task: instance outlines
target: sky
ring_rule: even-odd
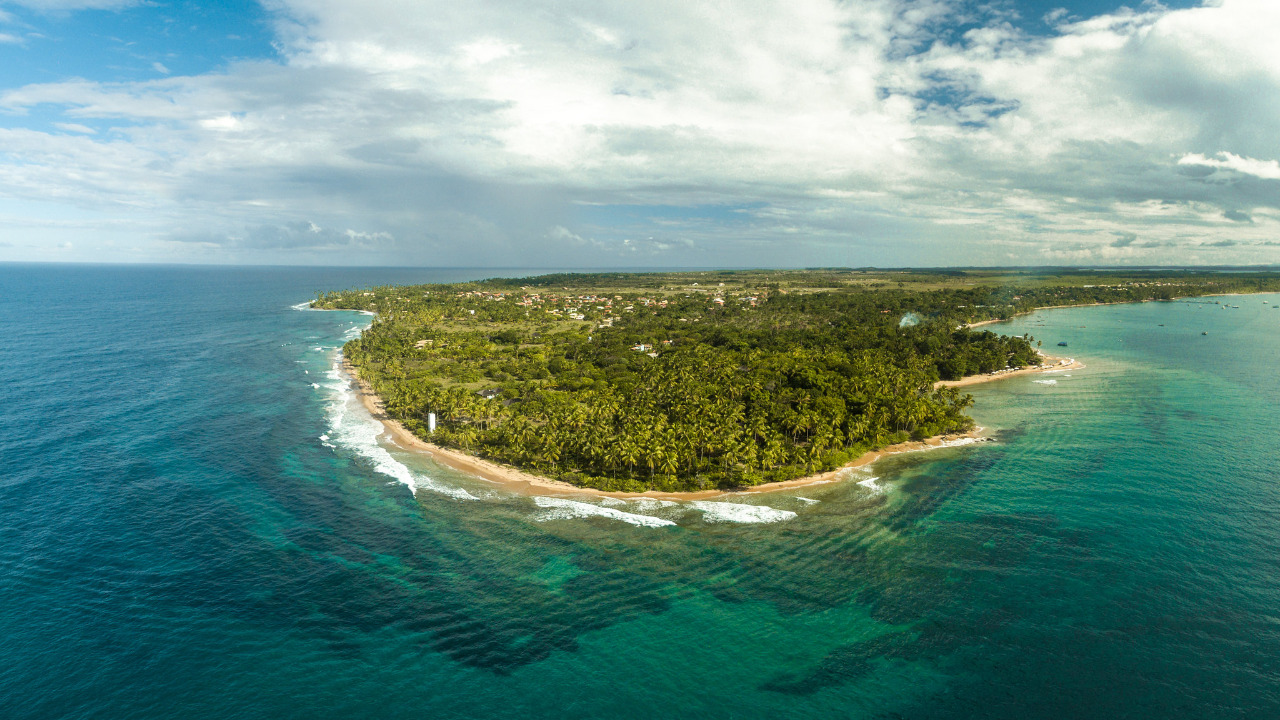
[[[418,0],[0,0],[0,261],[33,261],[528,267],[716,267],[1280,264],[1280,0],[1194,0],[1121,4],[1107,0],[645,0],[452,1]]]

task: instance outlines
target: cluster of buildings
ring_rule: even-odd
[[[547,314],[579,321],[591,320],[597,322],[600,328],[612,327],[619,315],[647,309],[655,313],[670,306],[679,301],[658,297],[644,297],[624,298],[621,294],[611,295],[530,292],[530,288],[525,287],[519,292],[505,292],[481,290],[457,291],[454,296],[459,300],[497,302],[512,301],[515,306],[529,311],[541,310]],[[726,296],[725,291],[718,288],[706,289],[692,289],[693,297],[706,297],[707,306],[720,309],[732,300],[749,307],[756,307],[764,300],[763,295]]]

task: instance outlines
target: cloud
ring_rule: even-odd
[[[1065,8],[1059,7],[1050,11],[1043,16],[1042,21],[1047,25],[1057,25],[1069,16],[1069,11]]]
[[[69,132],[88,134],[94,134],[97,132],[94,129],[84,125],[75,123],[62,123],[61,122],[52,124],[57,128]]]
[[[371,249],[394,240],[387,233],[358,231],[351,229],[325,228],[308,221],[300,221],[281,225],[260,225],[224,234],[206,232],[184,233],[173,235],[172,240],[208,247],[222,247],[259,250],[299,250],[326,251],[360,249]]]
[[[1260,160],[1242,157],[1226,151],[1217,153],[1217,158],[1210,158],[1198,153],[1190,153],[1185,155],[1178,160],[1178,165],[1192,165],[1225,169],[1252,176],[1265,179],[1280,179],[1280,161],[1272,160]]]
[[[1280,200],[1273,187],[1280,155],[1280,60],[1272,48],[1280,23],[1280,2],[1233,0],[1177,11],[1152,3],[1086,19],[1052,11],[1041,36],[1017,28],[1006,13],[959,2],[760,0],[747,9],[662,0],[630,5],[590,4],[541,10],[518,2],[467,6],[442,2],[274,0],[269,5],[280,56],[272,61],[237,62],[208,74],[111,83],[74,80],[0,89],[0,112],[33,118],[31,127],[0,128],[0,196],[23,201],[49,201],[115,218],[146,217],[157,253],[197,247],[285,260],[302,249],[340,261],[475,264],[618,264],[642,257],[676,265],[985,264],[1047,262],[1176,262],[1206,243],[1232,238],[1246,254],[1279,229]],[[33,123],[50,112],[57,116],[46,133]]]

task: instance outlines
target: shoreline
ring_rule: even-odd
[[[416,436],[400,423],[387,415],[379,398],[344,356],[341,367],[361,403],[374,419],[381,423],[393,442],[402,449],[426,455],[436,462],[455,470],[469,474],[513,492],[524,495],[547,493],[573,494],[622,499],[646,498],[672,500],[697,500],[745,494],[761,494],[833,482],[843,473],[870,465],[888,455],[922,451],[954,446],[958,441],[987,442],[990,438],[981,434],[985,428],[975,427],[972,431],[934,436],[921,441],[910,441],[867,452],[839,468],[809,476],[748,487],[738,490],[714,490],[674,492],[653,491],[637,492],[603,491],[531,474],[518,469],[430,443]]]
[[[1041,354],[1045,363],[1037,366],[995,371],[991,373],[967,376],[957,380],[940,380],[935,383],[934,388],[953,387],[965,387],[1018,376],[1082,369],[1086,368],[1085,364],[1073,358],[1063,358]]]
[[[839,468],[814,475],[732,490],[713,490],[678,492],[648,491],[636,493],[598,490],[535,475],[504,465],[430,443],[419,438],[400,423],[386,414],[378,397],[344,356],[340,365],[362,404],[374,419],[382,424],[386,433],[397,446],[408,451],[426,455],[441,464],[523,495],[532,495],[544,492],[624,499],[639,498],[678,500],[696,500],[746,494],[760,494],[834,482],[845,472],[869,466],[885,456],[954,446],[958,441],[967,439],[977,442],[991,441],[992,437],[981,435],[985,428],[977,427],[968,432],[948,434],[892,445],[866,453]],[[941,380],[934,383],[934,388],[971,386],[1018,376],[1085,369],[1087,365],[1073,358],[1061,358],[1040,353],[1046,364],[965,377],[957,380]],[[1221,294],[1184,296],[1161,300],[1086,303],[1036,307],[1005,319],[994,319],[965,324],[971,328],[1006,322],[1038,311],[1063,308],[1178,301],[1193,298],[1242,296],[1261,293],[1221,293]],[[369,315],[377,315],[368,311],[356,311]]]
[[[1009,322],[1016,318],[1032,314],[1041,310],[1049,310],[1065,308],[1094,307],[1133,304],[1142,304],[1154,302],[1173,302],[1198,298],[1229,297],[1236,297],[1263,294],[1276,294],[1272,290],[1247,293],[1223,293],[1208,295],[1196,295],[1180,296],[1167,299],[1150,299],[1131,301],[1080,303],[1064,305],[1038,306],[1024,312],[1016,313],[1008,318],[986,320],[965,324],[965,328],[974,328],[998,323]]]

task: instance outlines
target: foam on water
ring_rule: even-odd
[[[798,516],[794,511],[780,510],[767,506],[749,505],[736,503],[707,501],[692,501],[687,504],[693,508],[703,512],[703,519],[708,522],[757,523],[770,523],[793,519]]]
[[[796,499],[805,503],[806,504],[816,504],[821,502],[817,500],[801,496],[795,496],[795,500]]]
[[[383,425],[363,411],[340,368],[340,354],[327,374],[331,382],[326,384],[333,398],[327,409],[331,436],[337,443],[372,462],[375,470],[407,486],[413,493],[420,489],[434,492],[458,499],[477,500],[476,496],[464,489],[442,484],[423,475],[414,473],[406,466],[395,459],[377,440],[383,429]]]
[[[1034,380],[1031,382],[1044,385],[1057,385],[1057,379],[1048,379],[1046,380]]]
[[[563,498],[536,496],[532,499],[538,507],[547,510],[537,520],[542,521],[596,517],[604,517],[643,527],[675,526],[675,522],[662,518],[625,512],[611,507],[604,507]]]
[[[638,510],[647,511],[651,511],[663,508],[678,506],[678,502],[667,500],[663,500],[651,498],[640,498],[631,501]]]
[[[869,489],[878,493],[883,492],[883,488],[877,484],[878,477],[873,476],[857,482],[858,485]]]
[[[293,305],[289,307],[294,310],[311,310],[311,301],[309,300]]]
[[[988,441],[984,438],[976,437],[963,437],[952,440],[941,441],[937,447],[942,448],[958,447]]]

